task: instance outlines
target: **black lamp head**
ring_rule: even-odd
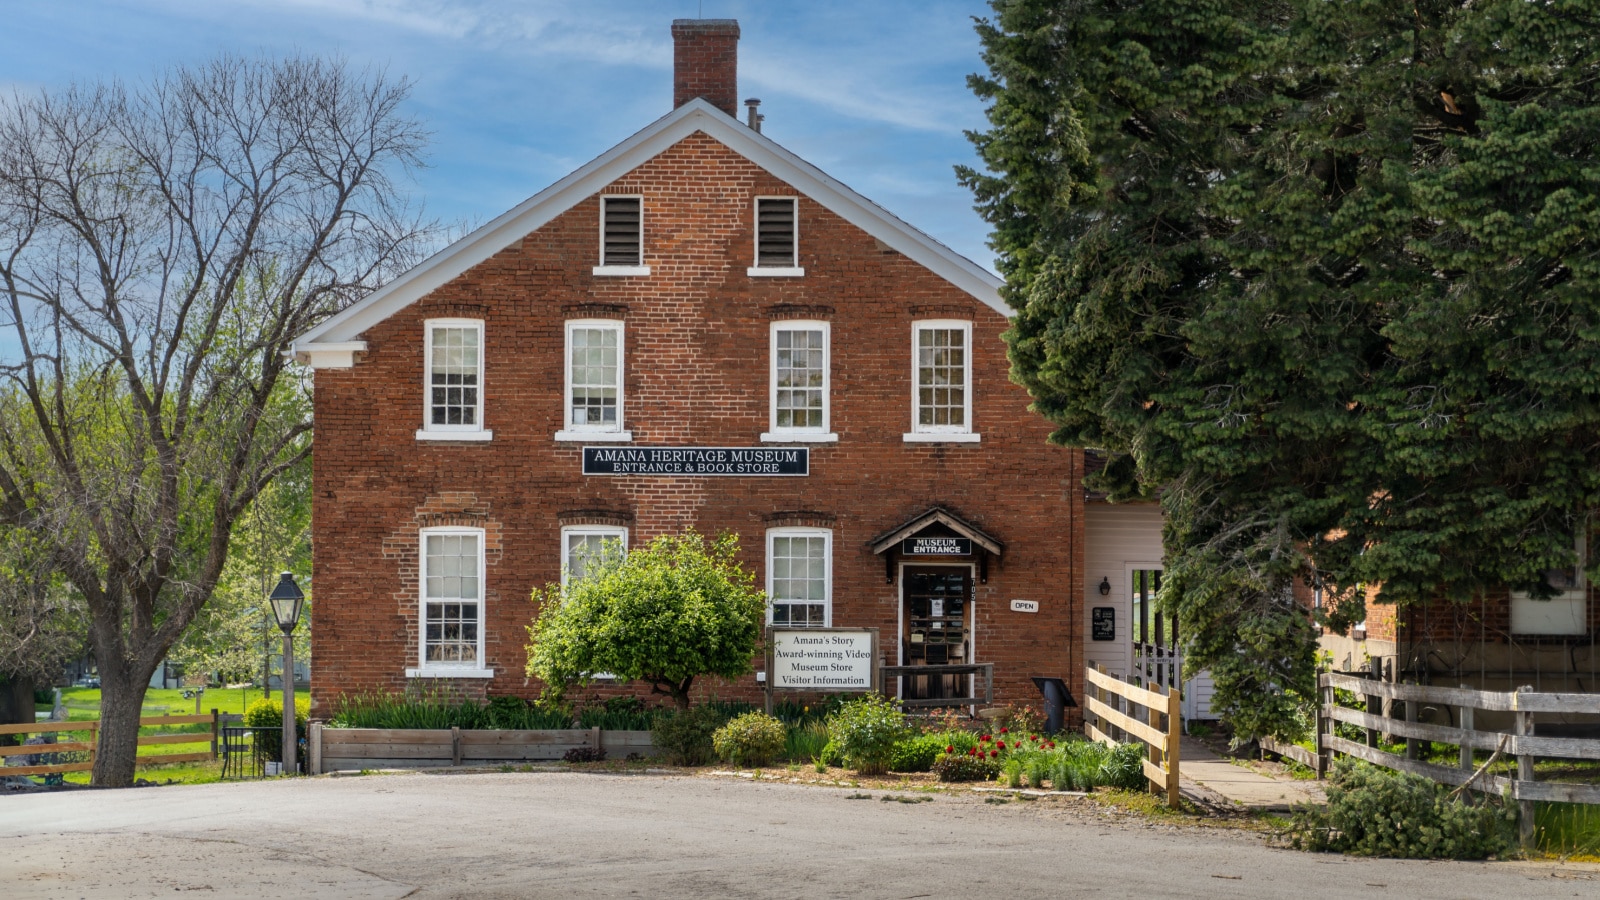
[[[1109,581],[1109,577],[1105,575],[1098,587],[1099,594],[1103,596],[1108,596],[1111,592],[1112,587]]]
[[[304,596],[291,573],[283,572],[268,599],[278,625],[286,634],[293,631],[297,625],[302,611]]]

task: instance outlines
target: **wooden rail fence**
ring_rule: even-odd
[[[1147,745],[1147,758],[1141,762],[1152,793],[1166,795],[1169,806],[1175,809],[1179,807],[1181,696],[1179,691],[1169,688],[1165,692],[1138,687],[1106,674],[1101,665],[1086,671],[1088,690],[1085,730],[1090,738],[1108,744],[1118,743],[1111,733],[1115,730],[1137,739]],[[1147,710],[1144,722],[1112,704],[1135,705]]]
[[[87,732],[88,738],[55,743],[0,747],[0,777],[59,774],[92,770],[100,720],[83,720],[0,725],[0,735],[18,735],[51,733],[62,734]],[[215,758],[217,750],[218,728],[218,713],[214,710],[208,715],[171,715],[140,717],[140,727],[207,723],[211,725],[211,731],[138,736],[138,746],[173,744],[210,743],[210,750],[202,751],[138,756],[136,765],[140,767],[153,765],[207,760]],[[91,756],[87,761],[49,765],[8,766],[4,763],[11,757],[86,751]]]
[[[1314,765],[1321,776],[1334,752],[1355,757],[1380,766],[1487,793],[1508,794],[1520,803],[1523,841],[1533,838],[1535,800],[1600,805],[1600,785],[1536,781],[1534,765],[1538,758],[1600,760],[1600,740],[1534,735],[1534,718],[1537,713],[1600,716],[1600,694],[1538,693],[1529,688],[1507,692],[1396,683],[1329,672],[1318,678],[1322,693]],[[1421,743],[1426,741],[1455,745],[1459,750],[1458,765],[1449,766],[1421,759]],[[1490,774],[1488,763],[1477,764],[1473,751],[1487,751],[1493,757],[1515,757],[1517,769],[1516,777]],[[1510,713],[1511,732],[1475,729],[1476,711]],[[1422,706],[1456,710],[1457,726],[1417,721]],[[1380,734],[1406,739],[1404,754],[1390,753],[1377,746]],[[1336,689],[1361,695],[1367,709],[1352,709],[1336,702]],[[1337,722],[1365,729],[1365,742],[1348,739],[1336,733]],[[1263,744],[1264,749],[1282,753],[1280,745]],[[1392,715],[1398,704],[1401,717]]]

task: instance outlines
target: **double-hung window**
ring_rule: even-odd
[[[442,527],[423,529],[420,533],[420,626],[419,666],[407,672],[408,677],[492,677],[493,671],[484,666],[484,530],[479,528]]]
[[[912,429],[903,437],[907,441],[952,441],[977,442],[981,436],[972,430],[972,408],[971,322],[956,320],[931,320],[912,323]]]
[[[831,620],[831,530],[816,528],[775,528],[768,531],[767,574],[767,589],[770,602],[769,620],[772,625],[793,627],[802,626],[827,627]]]
[[[612,440],[631,440],[631,434],[624,430],[624,330],[622,322],[607,320],[572,320],[566,324],[566,378],[564,426],[556,436],[558,440],[584,440],[602,436]]]
[[[597,564],[626,555],[628,533],[626,528],[607,526],[574,526],[562,529],[563,552],[562,585],[582,580],[595,572]]]
[[[837,440],[837,435],[830,432],[829,390],[830,386],[829,323],[813,321],[781,321],[773,323],[771,330],[770,431],[760,435],[763,441],[831,442]]]
[[[483,427],[483,322],[470,319],[432,319],[425,322],[425,393],[424,426],[416,434],[422,440],[489,440],[493,434]]]

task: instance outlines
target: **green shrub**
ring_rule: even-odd
[[[974,754],[961,753],[941,755],[933,764],[932,771],[941,782],[965,782],[994,780],[1000,772],[1000,764],[998,759]]]
[[[911,732],[905,716],[891,701],[878,694],[869,694],[857,700],[846,703],[828,720],[829,733],[838,746],[846,764],[864,775],[879,775],[887,771],[896,745]]]
[[[941,751],[954,754],[955,753],[965,754],[967,750],[975,750],[979,743],[978,735],[962,729],[953,729],[935,733],[937,737],[943,744]]]
[[[927,734],[904,739],[895,745],[889,766],[890,770],[898,772],[923,772],[930,771],[934,763],[947,745],[940,734]]]
[[[785,739],[784,755],[786,759],[796,762],[812,762],[822,757],[829,742],[829,737],[825,723],[812,720],[788,727]]]
[[[713,749],[719,758],[734,765],[756,767],[767,765],[785,749],[787,730],[781,721],[762,712],[750,712],[733,718],[713,734]]]
[[[722,710],[709,704],[702,704],[682,711],[675,710],[658,715],[651,729],[654,746],[666,755],[670,761],[680,765],[703,765],[711,759],[714,751],[713,738],[716,731],[728,721]]]
[[[1481,859],[1508,853],[1512,845],[1516,813],[1489,800],[1478,805],[1449,797],[1446,789],[1423,777],[1395,772],[1346,758],[1334,764],[1327,790],[1327,808],[1297,806],[1286,835],[1296,849],[1340,852],[1356,855],[1407,858]]]
[[[1090,744],[1104,749],[1105,753],[1100,766],[1097,786],[1107,786],[1124,790],[1143,790],[1148,782],[1143,769],[1143,762],[1147,756],[1145,745],[1138,743],[1129,743],[1110,747],[1099,744]]]
[[[838,743],[830,738],[823,748],[820,758],[820,760],[825,766],[840,767],[845,766],[843,755]]]
[[[283,701],[281,697],[257,698],[248,705],[241,722],[247,727],[281,729],[283,724]],[[263,734],[258,733],[254,740],[254,751],[259,759],[275,762],[283,761],[281,732],[268,732]],[[297,761],[303,763],[305,755],[304,749],[309,711],[309,698],[295,698],[295,716],[297,747]]]

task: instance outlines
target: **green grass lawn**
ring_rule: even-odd
[[[140,767],[136,777],[158,782],[206,783],[220,780],[220,761],[205,761]],[[137,754],[141,757],[210,751],[210,723],[195,723],[188,725],[153,726],[141,728],[141,735],[196,733],[196,742],[141,746]],[[250,703],[263,697],[260,689],[232,689],[210,688],[201,697],[200,714],[208,716],[213,708],[222,713],[242,714]],[[184,699],[182,689],[149,689],[140,713],[143,717],[195,714],[195,699]],[[101,690],[97,688],[70,688],[61,690],[68,721],[90,721],[101,717]],[[72,783],[89,783],[89,772],[73,772],[62,777]],[[50,705],[36,706],[38,712],[49,713]],[[274,693],[273,698],[281,702],[280,694]]]

